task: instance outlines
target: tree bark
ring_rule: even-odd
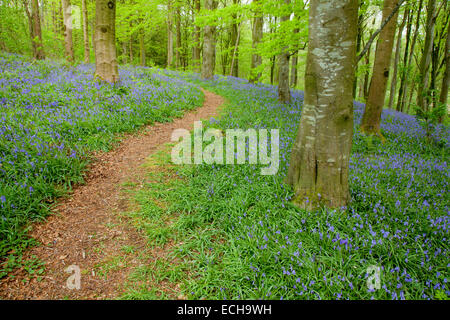
[[[262,75],[261,72],[256,72],[254,70],[259,67],[262,63],[262,57],[255,52],[258,46],[261,42],[263,35],[263,27],[264,19],[260,9],[257,7],[255,10],[253,21],[252,36],[252,48],[253,52],[252,56],[251,65],[250,77],[249,82],[251,83],[255,83],[259,81]],[[258,6],[261,0],[254,0],[254,3]]]
[[[291,76],[290,82],[290,86],[291,88],[295,88],[297,86],[298,82],[298,51],[299,53],[298,49],[292,56],[291,67],[290,77]]]
[[[167,55],[167,66],[168,68],[172,68],[174,63],[173,54],[174,49],[173,44],[173,40],[174,36],[173,31],[173,26],[172,5],[172,1],[174,0],[168,0],[168,20],[167,22],[168,30]]]
[[[285,46],[282,52],[278,58],[279,70],[278,93],[278,100],[283,103],[290,103],[291,99],[290,89],[289,82],[289,61],[290,59],[289,46]],[[290,15],[286,15],[281,17],[281,23],[285,22],[290,20]],[[289,0],[284,0],[286,5],[290,5],[291,1]]]
[[[32,21],[31,33],[33,53],[33,57],[38,60],[42,60],[45,59],[44,49],[43,47],[41,27],[39,8],[39,4],[38,0],[32,0],[32,4],[31,23]]]
[[[195,40],[193,51],[193,59],[194,69],[197,73],[201,71],[201,66],[200,62],[201,56],[201,45],[200,41],[201,35],[201,31],[199,26],[195,25],[194,28],[194,42]],[[200,0],[195,0],[195,11],[196,15],[198,15],[200,11],[201,7],[201,3]]]
[[[390,93],[388,108],[391,109],[393,105],[397,87],[397,82],[398,66],[400,58],[401,45],[403,32],[409,14],[409,10],[406,10],[403,17],[402,22],[399,28],[397,35],[397,39],[395,55],[393,66],[393,72],[391,80]]]
[[[372,79],[369,88],[369,94],[368,99],[363,116],[361,126],[361,131],[367,134],[372,134],[381,135],[380,128],[381,114],[385,102],[387,82],[388,82],[390,65],[397,22],[398,10],[380,33],[377,43]],[[384,0],[383,17],[383,21],[389,16],[398,3],[398,0]]]
[[[208,25],[204,27],[203,59],[202,68],[202,77],[205,79],[212,79],[214,76],[215,65],[216,45],[215,40],[216,30],[215,26]],[[216,0],[205,0],[205,9],[212,11],[216,9],[218,4]]]
[[[87,9],[86,0],[82,0],[82,5],[83,25],[83,29],[84,49],[84,63],[86,64],[90,63],[90,46],[89,41],[88,20],[88,14]]]
[[[64,23],[64,34],[65,54],[66,56],[68,61],[73,62],[74,60],[73,42],[72,37],[72,33],[73,25],[72,27],[71,7],[70,0],[62,0],[62,4]]]
[[[423,0],[420,0],[417,13],[417,17],[415,25],[415,29],[413,38],[411,42],[411,46],[405,67],[404,75],[405,79],[403,83],[403,87],[400,88],[399,96],[399,100],[397,104],[397,110],[403,112],[404,112],[407,98],[408,82],[407,76],[410,72],[409,69],[412,63],[416,43],[419,32],[420,22],[421,13],[423,4]],[[405,51],[405,62],[407,53]],[[411,78],[414,79],[414,77]]]
[[[356,57],[356,46],[358,11],[358,0],[312,0],[310,5],[309,18],[309,35],[307,61],[305,77],[305,99],[297,137],[293,147],[287,178],[287,183],[294,188],[295,195],[293,199],[294,203],[301,208],[312,210],[323,205],[333,208],[346,207],[350,200],[348,179],[349,171],[349,162],[353,132],[353,105],[352,88],[355,75]]]
[[[119,78],[116,48],[115,37],[115,24],[116,2],[115,0],[96,0],[96,16],[95,39],[96,67],[95,76],[104,81],[112,83],[118,82]]]
[[[145,50],[144,35],[144,31],[142,30],[141,29],[139,37],[140,51],[140,65],[142,66],[146,66],[146,54]]]
[[[176,60],[175,64],[177,69],[180,69],[182,65],[182,53],[181,24],[181,22],[180,3],[177,2],[176,5],[176,11],[175,9],[176,15],[176,46],[175,50]]]
[[[232,76],[237,77],[239,76],[239,46],[240,40],[241,24],[237,22],[237,14],[233,14],[232,17],[233,18],[233,22],[231,30],[231,44],[233,47],[231,62],[230,68]],[[237,0],[233,0],[233,4],[236,5],[240,2]]]
[[[428,89],[430,68],[434,38],[434,33],[436,18],[435,14],[436,12],[436,0],[429,0],[427,8],[427,14],[426,31],[425,42],[419,68],[420,79],[418,87],[417,101],[417,105],[424,111],[428,110],[429,99],[428,96]]]
[[[448,107],[447,103],[448,99],[448,94],[450,79],[450,24],[449,22],[447,29],[447,34],[445,52],[445,67],[444,76],[443,76],[439,102],[444,105],[447,105],[447,114],[448,112]],[[440,122],[444,121],[441,117]]]

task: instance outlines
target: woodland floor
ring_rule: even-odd
[[[221,97],[204,90],[205,98],[203,106],[170,123],[159,123],[145,127],[138,134],[130,135],[123,139],[118,147],[107,153],[99,154],[87,173],[86,183],[75,187],[72,194],[66,198],[60,199],[52,215],[44,222],[33,225],[30,235],[42,244],[27,250],[24,259],[38,259],[44,263],[45,271],[40,277],[32,276],[23,268],[17,269],[10,275],[0,280],[0,298],[5,299],[111,299],[120,296],[123,291],[123,285],[126,281],[130,272],[144,262],[136,256],[145,250],[147,256],[154,260],[165,254],[164,248],[147,246],[147,240],[118,213],[126,210],[131,202],[121,190],[121,185],[128,183],[139,184],[149,170],[160,170],[157,168],[143,167],[147,157],[161,149],[170,139],[172,131],[179,128],[191,129],[195,121],[216,116],[219,107],[225,102]],[[65,271],[69,265],[78,265],[81,270],[81,290],[67,289],[66,281],[71,274]],[[113,261],[119,256],[124,257],[104,273],[97,267],[106,261]],[[136,248],[133,254],[125,254],[122,249],[128,246]]]

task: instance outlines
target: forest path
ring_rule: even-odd
[[[143,252],[157,259],[159,252],[154,248],[148,248],[147,240],[118,214],[128,209],[129,200],[121,191],[121,184],[132,183],[138,184],[143,181],[146,174],[151,169],[143,166],[147,158],[170,140],[173,130],[180,128],[192,129],[194,121],[208,119],[217,115],[219,107],[225,102],[222,97],[202,89],[205,98],[203,106],[187,113],[182,117],[170,123],[158,123],[147,126],[134,135],[129,135],[123,139],[118,147],[111,151],[98,156],[96,161],[92,164],[86,178],[86,184],[75,187],[72,194],[66,198],[59,200],[53,214],[45,222],[34,224],[30,235],[42,244],[27,250],[23,259],[29,261],[35,257],[44,262],[45,270],[39,282],[36,275],[32,276],[22,267],[0,281],[0,299],[112,299],[121,295],[123,286],[131,270],[142,265],[137,255]],[[78,266],[81,271],[80,289],[68,289],[67,280],[74,272],[67,273],[65,270],[72,265]],[[97,267],[109,261],[111,267],[102,274]],[[128,247],[136,248],[132,255],[123,250]],[[124,258],[117,261],[117,257]]]

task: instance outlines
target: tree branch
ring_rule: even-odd
[[[377,36],[384,28],[389,22],[392,18],[397,12],[400,9],[401,5],[407,0],[400,0],[397,5],[390,14],[383,22],[378,30],[374,33],[373,33],[368,42],[357,58],[357,62],[358,62],[362,59],[369,49],[373,42]]]

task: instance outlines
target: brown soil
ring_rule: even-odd
[[[135,255],[122,251],[125,246],[132,246],[138,254],[148,250],[146,240],[133,228],[128,224],[123,222],[117,213],[127,210],[128,201],[121,191],[121,184],[127,182],[140,183],[149,169],[142,166],[146,158],[157,150],[163,144],[169,142],[173,130],[180,128],[192,129],[194,121],[215,116],[223,101],[221,97],[204,90],[205,101],[202,107],[188,113],[181,119],[176,119],[171,123],[159,123],[145,127],[138,134],[127,136],[113,151],[99,155],[90,168],[84,185],[77,186],[69,197],[59,200],[54,213],[45,222],[33,225],[30,235],[42,244],[25,252],[25,260],[35,256],[45,263],[45,271],[40,281],[21,268],[0,280],[0,298],[7,299],[109,299],[118,297],[123,291],[123,285],[130,271],[142,263]],[[64,271],[71,265],[78,265],[81,270],[81,289],[68,289],[66,281],[72,274]],[[107,271],[98,267],[116,257],[122,257],[121,261],[115,261],[114,266]]]

